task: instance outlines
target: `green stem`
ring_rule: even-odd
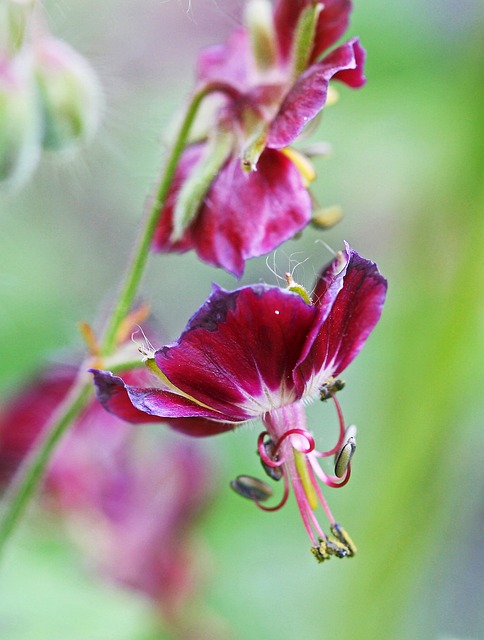
[[[177,139],[166,162],[165,169],[155,199],[129,267],[116,305],[107,325],[102,343],[102,351],[106,355],[112,352],[116,344],[116,336],[120,326],[130,309],[137,293],[148,257],[152,240],[159,217],[160,209],[168,193],[181,154],[185,146],[188,135],[202,100],[213,88],[205,87],[195,94],[182,122]]]
[[[83,364],[78,379],[45,428],[45,434],[40,442],[23,464],[16,479],[7,492],[3,501],[5,506],[0,520],[0,554],[25,511],[28,504],[41,480],[55,447],[62,436],[91,400],[93,388],[91,382],[86,380]],[[102,342],[102,352],[105,356],[111,354],[115,348],[118,331],[134,300],[146,265],[153,236],[159,216],[160,209],[167,195],[181,154],[185,146],[189,132],[203,98],[210,92],[224,90],[214,85],[207,85],[195,93],[182,122],[179,133],[168,157],[157,194],[128,269],[115,307],[108,321]]]
[[[6,504],[4,512],[0,521],[0,555],[6,543],[23,514],[28,503],[40,481],[57,443],[69,426],[79,415],[87,405],[92,395],[92,383],[83,376],[80,380],[75,383],[67,397],[58,408],[38,447],[34,449],[21,468],[19,474],[10,487],[3,500]]]

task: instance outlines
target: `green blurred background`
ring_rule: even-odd
[[[221,490],[199,533],[211,551],[211,569],[204,596],[211,611],[226,622],[236,640],[349,639],[482,638],[482,462],[482,405],[484,233],[482,32],[483,10],[479,0],[409,0],[403,3],[357,1],[349,34],[359,35],[368,52],[367,86],[357,93],[341,88],[339,104],[327,110],[315,138],[332,143],[334,155],[319,162],[315,191],[322,204],[342,204],[346,218],[325,235],[309,230],[277,251],[275,258],[280,273],[309,258],[295,270],[295,277],[310,287],[316,270],[331,257],[319,238],[338,250],[345,238],[362,254],[376,260],[389,281],[388,300],[382,320],[365,349],[346,374],[347,387],[340,397],[347,421],[359,424],[359,445],[351,482],[343,491],[326,492],[334,512],[354,538],[360,551],[354,560],[315,564],[294,503],[274,514],[264,514],[225,487],[239,473],[261,474],[254,451],[257,426],[199,443],[211,455]],[[115,293],[148,194],[157,178],[163,150],[162,133],[192,86],[192,69],[198,47],[220,41],[238,23],[243,0],[115,0],[73,2],[58,0],[46,3],[52,29],[90,59],[103,81],[106,102],[103,127],[95,142],[67,165],[54,158],[44,160],[33,180],[18,194],[0,194],[0,334],[1,338],[0,385],[6,395],[49,357],[82,346],[74,323],[99,319]],[[29,517],[14,537],[0,572],[0,637],[4,640],[136,640],[150,637],[150,607],[142,598],[98,582],[63,536],[36,516]],[[238,282],[188,255],[153,257],[143,287],[143,296],[153,307],[163,342],[176,338],[188,318],[209,293],[211,280],[233,289]],[[311,428],[322,437],[336,428],[333,408],[315,404],[309,410]],[[263,258],[250,262],[242,282],[276,281]]]

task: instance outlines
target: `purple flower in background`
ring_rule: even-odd
[[[138,591],[149,598],[171,628],[188,626],[187,606],[199,592],[205,567],[199,539],[195,543],[194,530],[197,521],[210,502],[213,491],[211,468],[202,451],[179,439],[147,442],[140,439],[128,424],[105,412],[98,402],[92,402],[79,418],[59,445],[48,467],[41,503],[60,517],[95,569],[111,581]],[[0,481],[3,486],[9,481],[31,448],[52,413],[68,392],[77,375],[74,367],[59,365],[45,372],[0,408]],[[146,371],[125,373],[126,380],[139,384],[146,380]]]
[[[323,108],[327,100],[329,81],[334,78],[352,87],[361,87],[365,81],[363,74],[364,52],[357,39],[350,40],[322,57],[347,29],[352,4],[346,0],[330,0],[323,5],[309,0],[281,0],[273,11],[267,0],[253,0],[247,4],[246,25],[233,32],[226,43],[203,50],[199,58],[197,76],[199,84],[219,93],[210,97],[215,103],[203,133],[182,154],[167,200],[162,208],[153,246],[156,251],[185,251],[194,249],[202,260],[241,276],[247,259],[267,253],[302,230],[310,220],[312,207],[308,184],[314,177],[314,170],[306,158],[288,147]]]
[[[323,270],[316,283],[311,300],[305,290],[290,279],[288,290],[262,284],[245,287],[229,292],[215,286],[211,296],[189,321],[179,340],[148,355],[147,365],[157,376],[157,385],[149,387],[132,386],[109,372],[93,371],[99,399],[107,410],[130,422],[165,422],[175,429],[193,436],[212,435],[231,430],[249,420],[260,418],[266,427],[258,441],[258,449],[264,468],[273,479],[284,479],[284,494],[280,507],[286,501],[291,481],[304,524],[312,541],[315,554],[321,560],[332,555],[353,555],[354,547],[342,528],[335,521],[321,492],[317,479],[330,486],[341,486],[349,480],[350,461],[355,445],[355,428],[351,427],[346,430],[339,405],[333,394],[344,385],[337,377],[360,351],[380,316],[386,293],[386,283],[375,264],[363,258],[347,245],[345,251]],[[316,451],[313,437],[306,427],[305,402],[318,397],[335,400],[340,424],[340,434],[336,446],[324,453]],[[240,476],[232,486],[241,494],[254,500],[262,509],[269,509],[261,504],[270,494],[269,486],[251,477]],[[319,500],[328,517],[334,537],[326,537],[314,515]],[[326,474],[319,465],[317,458],[336,454],[335,476]]]

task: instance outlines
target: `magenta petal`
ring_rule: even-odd
[[[154,421],[161,422],[160,418],[148,415],[142,411],[134,407],[129,397],[126,386],[122,379],[109,372],[93,369],[89,371],[93,374],[97,397],[100,402],[107,411],[128,422],[139,423]]]
[[[297,399],[292,379],[292,371],[298,360],[307,335],[319,313],[318,308],[307,304],[296,294],[266,285],[256,285],[229,292],[216,287],[208,300],[191,319],[179,340],[172,346],[164,347],[154,354],[157,365],[170,381],[186,394],[236,420],[257,417],[266,411]]]
[[[164,422],[173,429],[179,432],[192,437],[203,437],[217,435],[235,429],[240,423],[226,422],[220,422],[202,418],[178,418],[176,419],[166,419]]]
[[[209,82],[223,82],[234,87],[238,90],[243,90],[248,88],[248,71],[250,67],[251,52],[248,39],[248,35],[245,29],[240,28],[233,31],[226,43],[212,46],[203,49],[198,58],[197,65],[197,78],[202,81]]]
[[[352,7],[350,0],[325,0],[323,9],[319,17],[316,33],[315,42],[311,58],[311,63],[315,60],[341,37],[346,30],[349,22],[349,15]],[[280,52],[284,60],[290,56],[295,29],[301,13],[306,6],[312,4],[312,0],[279,0],[275,10],[275,22]]]
[[[356,51],[361,54],[362,49],[356,47],[357,41],[350,41],[340,46],[319,62],[314,64],[301,74],[286,97],[277,115],[271,125],[268,136],[267,145],[272,148],[281,148],[290,144],[302,131],[308,122],[314,118],[322,109],[326,103],[329,80],[334,76],[344,81],[340,74],[346,70],[354,70],[357,66]],[[348,79],[356,81],[356,76]]]
[[[348,28],[350,15],[352,8],[352,2],[349,0],[326,0],[322,3],[324,7],[319,17],[311,60],[314,61],[329,48],[338,41]]]
[[[233,157],[220,172],[209,191],[194,222],[188,227],[180,241],[172,244],[170,237],[172,228],[173,210],[178,192],[184,180],[198,160],[203,150],[202,144],[187,149],[184,153],[166,204],[161,213],[153,245],[155,251],[185,251],[191,248],[195,249],[200,258],[210,264],[221,267],[240,277],[244,271],[245,260],[268,253],[305,227],[311,216],[311,201],[298,168],[283,154],[274,150],[266,150],[260,157],[256,171],[247,173],[242,170],[239,158]]]
[[[166,422],[166,419],[200,417],[224,420],[231,419],[208,407],[203,407],[185,397],[157,388],[141,388],[128,385],[119,377],[107,371],[91,370],[94,376],[94,382],[96,386],[97,397],[106,410],[129,422],[139,423],[148,422]]]
[[[295,373],[295,381],[298,388],[322,370],[326,371],[327,376],[336,376],[343,371],[360,351],[380,317],[388,285],[375,264],[361,257],[347,245],[346,254],[347,262],[340,274],[337,275],[339,260],[334,261],[322,274],[315,291],[315,297],[325,301],[334,296],[332,288],[336,279],[343,275],[343,285],[333,302],[330,312],[313,340],[307,356]]]
[[[364,75],[364,65],[366,58],[366,52],[357,39],[353,39],[346,44],[353,46],[354,57],[356,64],[355,68],[350,68],[342,70],[335,74],[334,79],[340,81],[353,88],[359,88],[366,83],[366,78]]]

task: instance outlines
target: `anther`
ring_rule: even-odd
[[[345,433],[343,446],[341,448],[335,456],[335,464],[334,473],[338,478],[342,478],[346,472],[356,449],[356,428],[354,425],[350,425]]]
[[[267,475],[273,480],[278,481],[283,477],[283,472],[282,465],[278,466],[271,466],[267,464],[261,455],[261,463]],[[275,445],[272,439],[268,439],[262,443],[267,458],[276,462],[277,458]]]
[[[244,475],[240,475],[230,483],[231,488],[240,495],[255,502],[262,502],[268,500],[273,494],[271,487],[266,483],[251,476]]]
[[[335,523],[330,526],[331,531],[335,537],[348,551],[348,557],[352,557],[356,554],[357,550],[356,546],[343,527],[336,523]]]
[[[319,545],[311,547],[311,551],[316,558],[319,563],[330,559],[331,555],[328,546],[328,538],[323,538],[318,538]]]
[[[345,386],[345,380],[330,378],[326,383],[321,386],[320,391],[320,398],[323,402],[331,398],[333,394],[337,392],[342,390]]]

